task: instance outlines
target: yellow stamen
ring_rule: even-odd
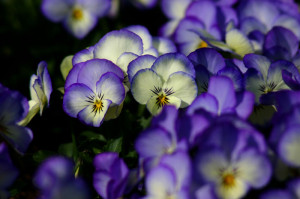
[[[102,100],[98,99],[94,102],[93,108],[93,112],[97,113],[97,112],[101,113],[99,112],[102,111],[104,106]]]
[[[235,184],[235,176],[232,174],[227,174],[223,176],[222,183],[225,187],[233,187]]]
[[[159,95],[156,99],[156,104],[160,107],[161,107],[169,103],[169,101],[167,100],[169,100],[167,96],[163,94]]]
[[[208,45],[205,41],[201,41],[199,45],[198,44],[198,48],[204,48],[208,47]]]
[[[72,13],[72,17],[76,20],[81,20],[83,17],[83,13],[81,9],[77,8],[75,8]]]

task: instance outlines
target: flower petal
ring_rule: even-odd
[[[108,99],[109,100],[113,103],[112,105],[116,104],[119,105],[122,103],[125,97],[125,89],[121,81],[118,76],[111,72],[108,72],[101,76],[100,80],[97,82],[96,89],[97,93],[102,93],[100,94],[104,95],[104,99]]]
[[[125,28],[125,29],[130,31],[138,35],[142,40],[143,44],[143,48],[144,50],[149,49],[152,45],[152,37],[149,31],[145,26],[137,25],[132,25]]]
[[[152,115],[156,115],[158,114],[162,111],[163,107],[163,106],[158,105],[157,101],[157,97],[155,96],[153,96],[148,100],[147,104],[147,108]],[[168,99],[168,104],[174,105],[177,107],[175,108],[179,108],[181,104],[181,100],[178,98],[174,96],[169,96],[167,97]]]
[[[173,53],[177,51],[176,47],[174,43],[171,39],[163,37],[153,37],[152,39],[153,39],[152,45],[156,48],[159,54],[160,55],[168,53]]]
[[[63,100],[63,108],[64,110],[69,116],[74,117],[76,118],[78,113],[91,103],[89,102],[87,102],[89,96],[93,96],[95,95],[93,91],[85,85],[83,84],[82,84],[77,83],[73,84],[66,89],[65,94]]]
[[[142,55],[144,56],[140,56],[131,62],[129,63],[127,72],[128,74],[129,81],[132,82],[132,80],[135,74],[142,69],[151,68],[151,67],[156,59],[157,58],[151,55]]]
[[[161,4],[163,13],[170,19],[179,19],[184,17],[186,9],[188,6],[192,1],[193,0],[172,0],[174,1],[167,0],[163,0]]]
[[[71,5],[65,0],[43,0],[42,4],[41,5],[41,9],[43,13],[46,17],[52,21],[57,22],[62,21],[68,14],[71,9]]]
[[[225,40],[227,45],[236,53],[242,57],[243,57],[247,54],[252,53],[254,53],[254,50],[252,45],[250,41],[243,33],[236,29],[233,29],[226,33],[226,36]]]
[[[186,113],[190,115],[193,115],[196,111],[200,109],[204,109],[209,112],[217,114],[218,112],[218,102],[216,98],[212,95],[208,93],[204,93],[202,94],[196,98],[188,108]]]
[[[249,54],[244,56],[243,61],[245,65],[249,70],[249,68],[253,68],[255,69],[263,75],[263,79],[266,80],[267,78],[268,71],[271,64],[271,62],[266,57],[259,55],[253,54]]]
[[[121,30],[117,31],[113,31],[106,34],[95,46],[94,54],[95,58],[98,58],[107,59],[113,62],[114,63],[116,63],[118,58],[125,52],[129,52],[133,53],[137,55],[141,55],[143,52],[143,46],[142,39],[137,35],[127,30]]]
[[[124,73],[125,75],[127,72],[129,63],[134,60],[138,57],[138,55],[128,52],[126,52],[122,54],[117,60],[116,65],[120,67]]]
[[[136,101],[142,104],[146,104],[151,97],[155,95],[153,92],[155,88],[159,89],[162,88],[162,82],[161,78],[157,75],[157,73],[150,69],[142,69],[135,75],[132,81],[131,90],[132,94]]]
[[[84,67],[82,67],[78,75],[78,83],[82,83],[86,85],[91,89],[94,91],[96,90],[96,84],[99,80],[102,75],[108,72],[112,72],[116,74],[120,79],[123,79],[124,75],[121,69],[110,61],[103,59],[94,59],[86,61]]]
[[[64,88],[66,89],[67,88],[71,85],[75,83],[77,83],[78,77],[78,75],[81,69],[85,64],[86,63],[79,63],[75,65],[74,65],[72,69],[70,71],[66,79],[65,86]]]
[[[72,60],[72,64],[74,65],[94,58],[94,46],[92,46],[85,49],[84,49],[80,51],[75,54]]]
[[[163,89],[170,89],[175,93],[171,95],[174,96],[180,99],[181,103],[180,107],[182,108],[186,107],[191,104],[196,97],[198,92],[196,83],[192,76],[184,72],[177,72],[170,75],[170,76],[165,84],[164,83]]]
[[[73,67],[72,60],[74,56],[72,55],[68,55],[70,56],[66,56],[62,61],[60,65],[60,70],[64,79],[65,81],[70,71]]]

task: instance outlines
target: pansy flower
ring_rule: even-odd
[[[96,25],[99,17],[102,17],[108,14],[111,4],[111,0],[91,0],[87,1],[81,0],[43,0],[41,5],[41,9],[44,15],[50,20],[54,22],[62,22],[66,29],[74,36],[79,39],[84,38]]]
[[[86,199],[90,198],[90,196],[88,188],[84,181],[79,177],[75,178],[73,171],[74,167],[74,163],[70,159],[63,157],[58,156],[54,156],[44,160],[37,170],[34,176],[33,181],[35,186],[40,189],[40,194],[39,198],[44,199],[72,199],[70,198],[79,199]]]
[[[41,116],[45,106],[49,106],[50,100],[50,96],[52,92],[52,85],[51,81],[50,76],[47,69],[47,63],[43,61],[39,63],[37,71],[37,75],[32,75],[30,81],[30,91],[31,99],[29,102],[29,111],[26,117],[19,124],[24,126],[29,123],[32,118],[39,112]]]
[[[66,113],[72,117],[76,117],[85,124],[96,127],[100,126],[109,108],[120,105],[123,101],[125,97],[125,89],[122,83],[123,75],[122,71],[115,65],[107,60],[98,59],[94,59],[83,63],[78,66],[79,72],[77,71],[75,67],[71,70],[75,71],[69,76],[69,81],[74,82],[66,88],[63,103],[63,107]]]
[[[246,89],[254,93],[256,98],[256,103],[260,103],[260,98],[262,94],[267,94],[270,92],[274,92],[285,89],[290,89],[285,83],[282,78],[282,69],[287,71],[299,75],[298,71],[294,64],[290,62],[282,60],[272,62],[267,58],[263,56],[254,54],[247,54],[243,60],[245,65],[248,69],[245,75],[245,85]]]
[[[162,107],[168,104],[172,104],[179,108],[183,108],[188,106],[195,98],[197,94],[197,86],[195,80],[194,81],[195,73],[194,66],[184,55],[175,53],[169,53],[159,57],[150,68],[139,70],[134,76],[132,82],[131,90],[132,94],[136,101],[142,104],[146,104],[148,109],[151,114],[155,115],[161,111]]]
[[[10,146],[11,146],[21,154],[25,153],[29,145],[33,138],[32,131],[28,128],[18,125],[18,121],[19,122],[24,119],[28,113],[29,106],[26,98],[16,91],[12,91],[5,87],[0,84],[0,140],[6,142]]]

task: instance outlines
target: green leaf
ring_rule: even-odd
[[[40,163],[47,158],[56,154],[52,151],[44,150],[40,150],[38,151],[37,152],[33,154],[33,160],[38,163]]]
[[[73,143],[68,143],[64,144],[61,144],[58,149],[59,154],[72,158],[74,154],[74,147]]]
[[[106,139],[102,134],[96,133],[92,131],[85,131],[81,133],[81,135],[87,137],[88,140],[96,140],[104,142],[108,141]]]
[[[114,140],[110,140],[108,143],[107,148],[106,150],[108,151],[120,153],[122,149],[123,137],[119,137],[121,138],[118,138]]]

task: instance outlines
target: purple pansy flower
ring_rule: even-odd
[[[96,25],[99,17],[102,17],[108,14],[111,4],[111,0],[52,0],[43,0],[41,5],[41,9],[44,15],[50,20],[54,22],[62,22],[66,29],[73,35],[79,39],[81,39],[87,35]]]
[[[29,145],[33,138],[33,135],[30,129],[22,126],[19,126],[18,123],[25,118],[28,113],[28,109],[29,107],[27,99],[18,92],[16,91],[12,91],[5,87],[0,84],[0,134],[1,140],[4,140],[7,144],[11,146],[21,154],[25,153]]]
[[[1,175],[0,182],[0,198],[4,198],[3,199],[9,198],[9,194],[6,190],[14,181],[18,175],[18,171],[16,167],[13,164],[9,156],[8,150],[5,144],[1,142],[0,147],[0,177]]]
[[[84,181],[79,177],[75,178],[73,171],[74,165],[72,161],[64,157],[57,156],[55,157],[51,157],[45,160],[39,167],[35,174],[33,181],[36,187],[40,188],[41,194],[39,198],[44,199],[86,199],[90,198],[89,190]]]
[[[122,197],[125,192],[125,189],[128,182],[129,170],[123,160],[119,158],[117,153],[111,152],[104,152],[106,153],[101,153],[97,155],[94,159],[94,163],[95,171],[93,177],[93,185],[98,194],[105,199],[113,199]]]
[[[71,82],[69,86],[66,88],[63,103],[63,107],[66,113],[72,117],[76,117],[85,124],[96,127],[100,126],[109,108],[120,105],[123,101],[125,97],[125,89],[122,83],[123,75],[122,71],[110,61],[98,59],[94,59],[77,65],[73,68],[68,77],[67,82]]]

